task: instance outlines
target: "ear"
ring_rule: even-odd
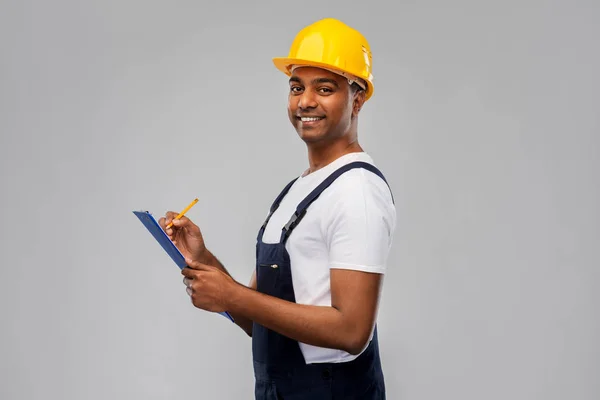
[[[366,92],[363,90],[359,90],[354,94],[353,103],[352,117],[357,117],[365,101],[366,97]]]

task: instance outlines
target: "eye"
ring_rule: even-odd
[[[319,88],[318,91],[323,94],[328,94],[333,93],[333,90],[331,88],[325,87],[321,87],[323,88]]]
[[[300,93],[302,91],[302,87],[298,86],[293,86],[289,88],[292,93]]]

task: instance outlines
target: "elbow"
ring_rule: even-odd
[[[356,334],[350,336],[345,347],[344,351],[345,351],[352,355],[359,355],[367,346],[369,342],[370,336],[370,331],[366,332],[359,332]]]

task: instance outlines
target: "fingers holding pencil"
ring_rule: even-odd
[[[173,223],[173,221],[181,219],[187,211],[188,211],[198,202],[198,198],[196,198],[180,213],[175,217],[172,221],[168,222],[166,228],[168,229],[172,227]]]
[[[165,217],[159,219],[159,224],[172,241],[173,239],[173,235],[174,233],[172,229],[173,225],[179,226],[179,221],[184,218],[184,214],[188,211],[198,202],[198,198],[196,198],[182,211],[178,214],[170,211],[166,213]]]
[[[194,199],[182,212],[178,213],[171,211],[166,212],[164,217],[161,217],[158,221],[160,226],[169,238],[186,257],[190,257],[195,260],[202,260],[206,252],[206,248],[201,230],[197,225],[184,215],[188,210],[198,202],[198,199]]]
[[[158,222],[160,226],[165,232],[170,239],[173,240],[174,231],[173,228],[173,224],[172,222],[177,214],[178,213],[171,211],[167,211],[169,212],[166,212],[164,217],[161,217],[158,221]]]
[[[172,219],[172,226],[166,229],[172,232],[170,233],[173,234],[175,228],[176,229],[181,231],[185,231],[186,234],[192,237],[202,237],[201,232],[199,227],[195,224],[194,224],[188,217],[184,216],[179,219]]]
[[[194,225],[188,217],[183,216],[176,220],[177,213],[172,211],[166,212],[164,217],[160,218],[159,223],[161,227],[165,232],[170,239],[173,240],[175,235],[176,231],[182,228],[185,230],[188,230],[186,228]]]

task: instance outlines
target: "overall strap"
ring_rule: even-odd
[[[281,243],[284,243],[290,235],[292,231],[299,223],[306,213],[308,208],[321,194],[326,189],[340,176],[347,171],[358,168],[366,169],[376,174],[387,184],[391,195],[391,189],[387,181],[381,171],[372,164],[360,161],[356,161],[342,166],[331,174],[320,184],[302,201],[298,205],[295,212],[282,230]],[[394,202],[393,195],[392,193],[392,202]]]
[[[273,214],[277,209],[279,207],[280,203],[285,196],[288,192],[293,184],[295,183],[298,178],[298,176],[291,181],[287,184],[280,194],[277,197],[274,201],[270,209],[270,211],[266,219],[261,227],[261,230],[264,230],[268,222]]]

